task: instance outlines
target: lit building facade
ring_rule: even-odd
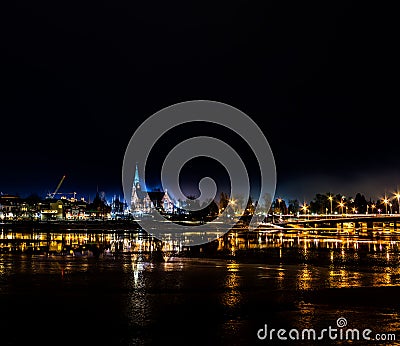
[[[151,213],[155,209],[161,210],[166,213],[174,213],[176,209],[174,202],[166,190],[165,192],[155,191],[146,191],[144,188],[143,190],[140,181],[137,164],[136,166],[135,173],[132,191],[131,202],[131,213],[136,216],[139,216],[143,214],[147,214]]]

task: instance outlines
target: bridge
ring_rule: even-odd
[[[274,223],[288,229],[302,228],[303,229],[308,228],[318,230],[335,230],[339,232],[350,230],[364,231],[365,233],[380,232],[400,233],[400,214],[335,214],[333,215],[303,215],[294,217],[293,215],[281,215],[279,221]]]

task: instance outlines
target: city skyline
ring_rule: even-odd
[[[320,190],[321,191],[314,190],[314,193],[309,193],[310,198],[306,198],[292,194],[285,194],[279,193],[280,189],[279,188],[271,200],[275,201],[280,199],[288,203],[292,200],[301,203],[308,203],[314,200],[317,195],[336,196],[342,196],[347,199],[354,199],[357,194],[361,194],[368,201],[374,202],[382,201],[386,198],[390,200],[396,199],[400,192],[397,184],[394,188],[379,192],[373,195],[370,192],[353,190],[352,194],[343,190],[338,191],[330,190],[326,191]],[[91,190],[86,190],[82,193],[75,190],[72,192],[66,192],[74,189],[63,189],[64,185],[61,183],[61,187],[53,198],[55,199],[66,198],[68,199],[72,197],[78,200],[83,199],[88,202],[92,201],[98,195],[105,199],[109,203],[116,198],[121,201],[125,202],[125,198],[122,189],[110,190],[105,190],[97,187]],[[57,187],[55,184],[55,188],[40,192],[30,188],[29,192],[21,193],[17,191],[0,191],[0,195],[14,195],[23,198],[28,198],[33,196],[37,196],[42,199],[48,198]],[[144,185],[143,181],[140,177],[140,183],[143,187],[143,191],[152,192],[164,192],[169,189],[162,189],[162,185],[150,186]],[[253,201],[258,201],[265,202],[262,195],[258,200],[254,195],[250,195]],[[220,197],[220,193],[217,193],[214,199],[215,201],[219,202]],[[193,194],[188,194],[187,199],[193,198]],[[59,184],[61,180],[66,181],[66,175],[64,175],[59,182]],[[176,202],[176,198],[171,195],[172,199]],[[229,194],[229,192],[223,190],[222,192]]]

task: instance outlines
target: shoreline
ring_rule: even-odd
[[[67,220],[45,221],[19,220],[17,221],[6,221],[0,223],[0,228],[8,227],[14,229],[22,229],[26,228],[33,229],[53,230],[55,229],[59,230],[80,229],[107,230],[134,230],[139,231],[141,228],[139,224],[134,220]]]

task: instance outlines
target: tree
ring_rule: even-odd
[[[244,213],[244,215],[248,216],[249,215],[253,215],[255,211],[255,204],[251,196],[250,195],[247,203],[246,206]]]
[[[235,211],[237,211],[241,213],[243,213],[244,205],[245,200],[244,199],[243,195],[237,195],[235,199]]]
[[[299,212],[300,208],[300,204],[298,200],[296,199],[294,200],[289,200],[288,213],[291,214],[295,215]]]
[[[220,212],[223,212],[228,205],[229,203],[229,197],[226,193],[222,192],[221,191],[219,203],[219,208]]]
[[[217,203],[213,200],[204,208],[205,215],[209,217],[214,218],[218,215],[219,211]]]
[[[264,204],[263,205],[263,209],[265,213],[269,213],[270,207],[271,209],[272,201],[272,197],[270,193],[266,193],[262,196]]]
[[[194,196],[188,196],[185,203],[186,203],[186,206],[187,210],[192,211],[199,210],[201,209],[199,200]]]
[[[315,213],[321,214],[325,213],[325,208],[329,207],[328,206],[328,202],[327,204],[328,199],[326,195],[317,193],[313,200],[310,203],[310,212]]]
[[[357,193],[354,200],[354,206],[356,209],[358,213],[366,213],[367,209],[367,202],[363,194]]]
[[[106,214],[110,213],[111,211],[111,206],[107,205],[105,200],[97,193],[93,201],[93,202],[88,205],[88,210],[93,213],[96,214],[96,217],[100,217],[104,219]]]
[[[287,208],[286,203],[283,199],[279,198],[277,198],[273,203],[273,209],[275,214],[287,214]]]

